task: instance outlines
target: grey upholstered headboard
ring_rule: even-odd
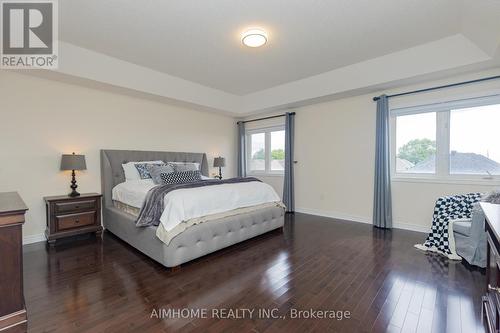
[[[168,152],[150,151],[115,150],[101,150],[101,187],[105,206],[112,206],[112,190],[114,186],[125,181],[124,171],[121,164],[134,161],[141,161],[162,160],[166,162],[195,162],[200,163],[202,175],[208,176],[208,161],[205,153]]]

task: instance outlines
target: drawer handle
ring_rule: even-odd
[[[75,205],[75,209],[78,209],[79,208],[78,204],[76,207]]]
[[[500,294],[500,287],[492,287],[489,283],[488,285],[488,291],[495,292],[499,294]]]
[[[78,223],[81,221],[77,220],[74,222]]]

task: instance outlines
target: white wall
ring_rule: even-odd
[[[295,166],[295,182],[296,210],[315,214],[331,216],[352,220],[369,219],[372,213],[374,144],[373,139],[375,135],[375,117],[374,106],[369,95],[350,98],[296,109],[295,130],[295,158],[298,162]]]
[[[78,173],[77,178],[80,192],[100,192],[100,172],[99,149],[125,149],[206,152],[211,166],[215,155],[227,157],[227,166],[223,174],[228,177],[235,175],[236,133],[235,119],[207,112],[201,112],[134,97],[33,77],[12,72],[1,71],[0,78],[0,191],[19,191],[29,208],[23,231],[27,240],[35,240],[45,230],[45,212],[43,196],[69,193],[69,173],[59,171],[60,154],[73,152],[86,154],[88,171]]]
[[[295,157],[298,162],[295,169],[296,195],[297,211],[329,216],[370,223],[372,218],[373,192],[375,122],[376,106],[372,99],[379,92],[295,109],[296,114]],[[499,187],[493,184],[487,185],[447,183],[393,182],[393,208],[394,222],[396,226],[415,230],[425,231],[430,228],[434,202],[438,196],[475,191],[486,192]],[[402,98],[395,98],[390,100],[391,107],[417,105],[494,93],[500,93],[500,80],[445,90],[432,93],[414,95]],[[404,91],[492,75],[498,75],[500,70],[456,77],[437,82],[429,82],[416,86],[402,87],[397,91]]]

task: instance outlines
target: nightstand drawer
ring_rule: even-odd
[[[93,212],[89,212],[76,214],[56,216],[57,228],[59,230],[64,230],[86,226],[95,224],[95,211]]]
[[[81,200],[83,201],[65,202],[59,202],[54,204],[56,213],[60,213],[77,211],[86,210],[95,210],[96,208],[96,200],[84,200],[86,201]]]

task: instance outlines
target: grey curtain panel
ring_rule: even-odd
[[[246,177],[246,144],[245,123],[243,122],[239,122],[237,123],[238,127],[238,168],[237,173],[238,171],[238,177]]]
[[[374,192],[373,225],[380,228],[392,228],[392,207],[390,169],[390,151],[389,128],[389,112],[388,99],[386,95],[382,95],[377,102],[376,127],[375,167]]]
[[[293,213],[295,209],[294,194],[294,154],[293,156],[294,148],[294,114],[290,113],[286,113],[285,128],[285,164],[284,179],[283,202],[287,208],[287,212]]]

